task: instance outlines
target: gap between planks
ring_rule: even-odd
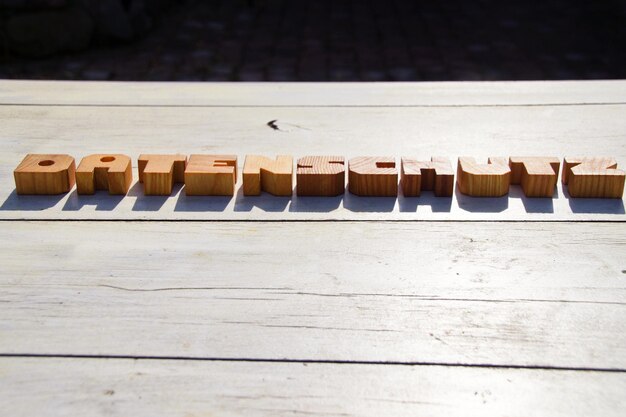
[[[430,362],[410,361],[381,361],[347,360],[302,359],[294,358],[254,358],[220,357],[176,356],[161,356],[149,355],[145,356],[135,355],[111,355],[65,354],[0,353],[0,358],[70,359],[84,359],[107,360],[112,359],[121,360],[170,361],[228,362],[273,363],[312,364],[347,365],[398,366],[458,367],[465,368],[512,369],[559,371],[594,372],[615,373],[626,373],[626,368],[578,367],[536,365],[493,364],[479,363]]]
[[[0,103],[0,106],[31,107],[86,107],[95,108],[99,107],[104,108],[265,108],[269,109],[274,108],[487,108],[510,107],[559,107],[592,106],[603,106],[626,105],[626,102],[606,102],[544,103],[508,104],[419,104],[412,105],[410,104],[376,105],[341,104],[318,105],[249,105],[215,104],[81,104],[77,103],[73,104],[45,103],[26,103],[12,102]]]

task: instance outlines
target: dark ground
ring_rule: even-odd
[[[35,60],[16,57],[6,51],[0,66],[0,78],[196,81],[370,81],[475,80],[595,79],[626,78],[626,1],[580,1],[550,0],[534,3],[523,1],[454,0],[442,1],[365,1],[319,0],[315,1],[261,0],[238,1],[186,0],[170,9],[147,36],[133,43],[114,46],[91,47],[88,51]]]

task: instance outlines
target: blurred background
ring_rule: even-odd
[[[494,1],[316,0],[0,0],[0,78],[28,79],[171,81],[404,81],[606,79],[626,78],[626,0],[577,1],[549,0],[534,2],[528,0]]]

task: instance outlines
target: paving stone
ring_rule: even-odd
[[[237,72],[239,81],[265,81],[266,77],[264,71],[260,69],[246,69],[242,68]]]
[[[352,68],[346,68],[336,67],[329,70],[329,81],[350,81],[355,79],[358,73]]]
[[[228,63],[216,63],[210,67],[210,73],[211,75],[222,76],[229,78],[232,76],[233,72],[233,66]]]
[[[89,45],[94,31],[94,22],[91,16],[79,7],[74,7],[66,9],[35,11],[11,15],[3,22],[4,42],[9,49],[20,55],[32,57],[43,57],[62,52],[83,50]]]
[[[161,63],[165,64],[174,65],[178,64],[183,61],[183,56],[177,53],[163,53],[158,57],[158,61]]]
[[[293,70],[270,68],[267,72],[267,81],[292,81],[296,78],[296,74],[295,70]]]
[[[626,9],[620,2],[571,2],[556,0],[534,4],[523,0],[500,2],[485,0],[475,3],[458,0],[443,2],[416,2],[409,0],[373,0],[369,2],[354,0],[320,0],[313,2],[292,2],[285,0],[182,0],[159,19],[141,22],[155,29],[135,42],[107,47],[97,46],[70,56],[54,55],[55,65],[43,65],[13,55],[3,65],[1,76],[19,78],[155,79],[188,81],[201,80],[221,81],[232,80],[322,81],[327,80],[433,80],[603,78],[626,78],[626,31],[619,26]],[[46,7],[56,5],[55,13],[65,10],[77,1],[98,5],[108,14],[119,13],[120,18],[98,23],[101,15],[96,16],[94,33],[107,29],[119,39],[127,39],[136,28],[119,4],[131,5],[130,10],[146,10],[158,2],[138,0],[8,0],[2,4],[39,6],[32,9],[16,9],[19,13],[47,11]],[[47,49],[32,43],[46,53],[55,53],[56,49]],[[55,31],[65,36],[67,31]]]
[[[361,79],[364,81],[383,81],[387,80],[386,73],[381,70],[377,70],[367,69],[361,72]]]
[[[232,81],[231,77],[223,74],[210,74],[204,77],[203,77],[202,81],[212,81],[221,82]]]
[[[71,61],[67,61],[63,63],[63,67],[65,71],[76,72],[81,70],[86,64],[84,61],[79,61],[73,60]]]
[[[390,68],[389,73],[391,80],[396,81],[411,81],[417,79],[417,72],[415,68],[409,67],[398,67],[394,68]]]
[[[207,71],[204,69],[199,69],[183,65],[178,67],[173,76],[173,80],[178,81],[202,81],[206,75]]]
[[[192,51],[192,52],[188,54],[193,60],[197,60],[199,62],[205,62],[209,61],[213,58],[214,54],[215,53],[211,50],[207,49],[197,49]]]
[[[299,71],[297,81],[325,81],[328,79],[326,71],[322,69],[311,69],[307,68]]]
[[[173,74],[173,69],[169,67],[157,67],[150,69],[144,78],[148,81],[166,81],[171,79]]]
[[[85,69],[81,74],[82,78],[89,80],[102,81],[111,79],[113,74],[110,70],[104,69]]]

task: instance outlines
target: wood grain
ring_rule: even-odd
[[[451,159],[464,154],[484,158],[489,155],[477,151],[506,155],[549,155],[564,156],[564,152],[581,155],[594,155],[601,151],[619,161],[626,160],[626,142],[619,140],[626,130],[625,105],[581,106],[570,105],[549,107],[463,107],[412,109],[403,107],[385,108],[227,108],[185,108],[153,107],[149,108],[85,107],[0,106],[0,138],[6,145],[0,156],[0,219],[159,219],[166,220],[387,220],[598,221],[620,221],[624,214],[624,200],[600,199],[571,199],[559,182],[555,199],[528,199],[519,187],[511,187],[509,197],[496,200],[471,198],[457,192],[451,200],[435,198],[431,192],[423,192],[419,199],[404,200],[402,194],[393,202],[357,197],[348,193],[331,201],[311,197],[300,199],[295,195],[287,202],[267,194],[248,200],[237,185],[233,199],[186,199],[185,192],[156,203],[143,198],[142,186],[135,187],[112,208],[110,196],[97,194],[88,198],[77,198],[74,193],[58,198],[16,196],[12,172],[27,153],[57,153],[61,149],[79,160],[85,154],[124,151],[135,160],[141,153],[150,152],[166,154],[183,150],[192,154],[239,154],[241,168],[245,153],[271,155],[281,152],[298,156],[331,153],[349,158],[360,155],[392,155],[399,161],[400,156],[423,155],[443,155]],[[278,118],[303,127],[282,133],[269,128],[262,122]],[[89,141],[81,132],[89,125]],[[362,120],[380,120],[386,123],[362,123]],[[462,124],[449,123],[449,119],[464,120]],[[171,137],[180,138],[174,148]]]
[[[296,188],[298,196],[337,196],[343,194],[345,189],[345,162],[344,157],[338,156],[307,156],[297,160],[297,169]]]
[[[134,159],[142,153],[239,154],[339,155],[348,159],[361,155],[443,155],[451,159],[461,155],[608,155],[626,161],[625,81],[592,82],[360,84],[67,83],[2,81],[0,87],[0,266],[0,414],[13,415],[317,415],[623,415],[626,366],[626,295],[624,253],[626,238],[623,199],[572,199],[560,183],[553,198],[528,199],[520,187],[512,187],[508,198],[475,199],[458,192],[451,198],[439,198],[425,190],[419,198],[367,198],[347,194],[335,197],[246,197],[241,186],[226,197],[188,197],[176,184],[173,198],[144,197],[140,183],[133,185],[125,197],[102,195],[19,196],[10,174],[26,154],[64,152],[79,159],[88,154],[124,152]],[[229,174],[234,184],[237,168],[234,163]],[[279,130],[267,127],[274,120]]]
[[[624,189],[626,174],[623,170],[617,169],[617,163],[614,158],[606,157],[589,157],[585,158],[575,157],[565,157],[563,165],[562,182],[567,185],[569,195],[573,197],[596,198],[622,198]]]
[[[144,184],[144,195],[171,195],[174,183],[184,183],[184,174],[187,161],[186,155],[176,154],[165,155],[161,154],[143,154],[138,157],[138,172],[139,182]]]
[[[72,189],[75,183],[75,162],[73,157],[63,154],[28,154],[17,167],[14,171],[15,186],[17,194],[60,194],[68,192]]]
[[[132,182],[132,169],[131,160],[127,155],[117,154],[93,154],[83,158],[76,170],[76,184],[78,194],[93,194],[97,190],[108,190],[110,194],[118,194],[125,195],[128,191]]]
[[[457,181],[460,192],[466,195],[474,197],[500,197],[508,194],[509,190],[511,171],[505,158],[496,157],[490,157],[487,164],[479,164],[473,157],[458,157]]]
[[[393,196],[397,196],[398,186],[398,172],[394,157],[377,156],[369,157],[362,156],[350,159],[348,166],[348,189],[352,194],[360,196],[388,197]]]
[[[13,417],[59,414],[75,415],[146,416],[201,416],[220,415],[289,416],[301,414],[316,416],[379,416],[383,415],[482,416],[527,416],[530,409],[538,415],[587,416],[592,415],[621,416],[626,404],[623,393],[626,388],[626,376],[620,373],[428,366],[404,366],[344,364],[227,362],[154,360],[27,358],[0,358],[0,408]]]
[[[559,159],[555,157],[509,157],[509,165],[511,172],[510,183],[515,185],[520,184],[525,196],[528,197],[543,197],[552,198],[554,194],[560,167]]]
[[[237,180],[237,155],[204,155],[194,154],[190,156],[188,164],[184,174],[185,182],[185,194],[191,196],[232,196],[235,192],[235,187]]]
[[[225,222],[4,222],[0,244],[0,308],[0,353],[145,355],[238,358],[272,358],[419,362],[614,368],[626,368],[626,288],[622,255],[626,246],[626,225],[611,223],[465,223],[303,222],[299,223]]]
[[[432,157],[430,161],[420,161],[410,158],[401,158],[401,186],[403,191],[403,195],[407,197],[420,196],[422,190],[427,191],[434,191],[434,195],[438,197],[452,197],[454,189],[454,173],[449,159],[444,157]]]
[[[292,196],[293,171],[293,160],[292,156],[284,155],[279,155],[273,160],[267,157],[258,155],[246,155],[243,171],[242,180],[243,194],[247,196],[259,196],[263,190],[275,196]]]
[[[273,107],[314,106],[326,107],[349,106],[379,107],[388,106],[445,106],[552,105],[557,106],[577,104],[599,105],[625,103],[626,82],[621,80],[566,81],[470,82],[421,82],[417,83],[397,82],[355,83],[317,82],[244,83],[214,82],[210,83],[98,82],[28,81],[3,80],[0,89],[0,104],[46,105],[161,106],[237,106]],[[467,118],[457,125],[467,124]]]

